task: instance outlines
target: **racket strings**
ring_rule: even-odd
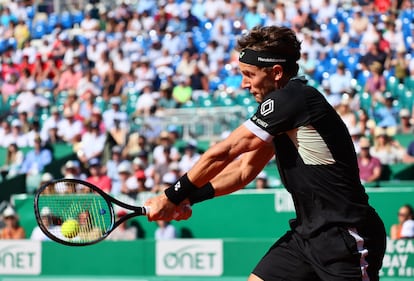
[[[113,224],[113,219],[111,213],[109,204],[103,197],[88,186],[80,183],[76,183],[61,181],[63,182],[53,182],[42,190],[38,197],[38,208],[40,211],[40,216],[42,216],[42,210],[48,210],[47,215],[45,211],[44,216],[52,217],[55,219],[48,220],[53,223],[43,222],[47,220],[40,220],[38,224],[43,224],[43,230],[50,236],[62,241],[75,244],[81,244],[95,241],[105,236],[111,228]],[[62,228],[63,224],[70,220],[73,225],[72,233],[63,233]]]

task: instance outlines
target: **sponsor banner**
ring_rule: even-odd
[[[290,213],[290,212],[294,213],[295,211],[294,203],[290,193],[286,190],[282,189],[280,190],[275,191],[274,196],[274,200],[275,212],[278,213]]]
[[[220,276],[223,272],[223,242],[219,239],[176,239],[172,240],[160,240],[156,242],[156,275],[182,276]]]
[[[21,275],[36,275],[41,273],[41,242],[37,241],[21,240],[4,240],[0,242],[0,275],[4,274],[12,275],[16,274]]]
[[[381,276],[386,277],[412,277],[414,281],[414,239],[410,239],[390,240],[390,238],[387,242],[387,248],[386,253],[383,260],[383,266],[381,270]]]

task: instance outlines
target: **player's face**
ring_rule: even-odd
[[[241,88],[248,89],[255,99],[259,103],[263,101],[265,96],[270,92],[276,89],[275,80],[273,76],[271,70],[270,72],[252,65],[247,64],[243,63],[240,63],[239,66],[241,73],[243,77],[242,82]]]

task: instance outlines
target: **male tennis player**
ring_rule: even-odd
[[[257,112],[226,138],[206,151],[192,169],[162,194],[147,201],[146,205],[150,206],[149,220],[187,219],[192,213],[181,206],[189,199],[192,204],[241,189],[256,176],[274,155],[284,185],[293,197],[297,217],[290,222],[291,230],[274,244],[256,266],[248,280],[252,281],[265,280],[316,281],[379,280],[379,274],[385,249],[386,237],[383,223],[375,211],[368,203],[368,197],[360,183],[356,155],[348,130],[336,112],[316,89],[306,85],[306,81],[296,77],[301,44],[291,29],[273,26],[255,28],[238,40],[239,67],[243,76],[242,87],[248,89],[259,103]],[[173,216],[179,210],[179,216]]]

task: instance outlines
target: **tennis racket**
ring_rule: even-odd
[[[34,197],[34,207],[36,219],[39,226],[46,236],[59,243],[70,246],[82,246],[94,244],[104,239],[116,228],[122,223],[133,217],[145,215],[149,213],[149,207],[142,206],[133,206],[120,201],[112,197],[97,187],[90,183],[76,179],[68,179],[64,178],[49,182],[39,188]],[[120,207],[132,211],[117,219],[115,215],[114,207]]]

